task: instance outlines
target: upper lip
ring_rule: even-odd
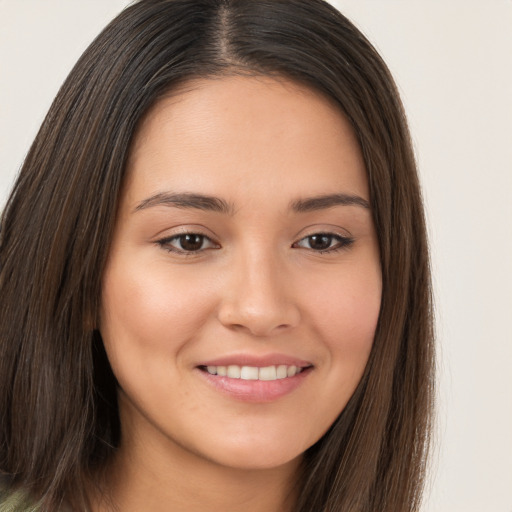
[[[223,356],[213,359],[201,362],[198,366],[228,366],[232,365],[243,366],[261,367],[285,365],[290,366],[295,366],[303,368],[312,366],[311,362],[289,355],[276,353],[276,354],[257,355],[245,354],[235,354],[227,356]]]

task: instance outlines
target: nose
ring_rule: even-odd
[[[291,277],[279,263],[277,258],[271,255],[259,256],[253,254],[249,257],[241,255],[240,260],[229,269],[229,276],[222,292],[222,299],[218,311],[218,318],[221,323],[228,328],[247,332],[254,336],[261,337],[266,337],[275,335],[298,325],[300,318],[300,312],[297,302],[297,298],[292,291]]]

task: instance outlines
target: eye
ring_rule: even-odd
[[[161,247],[171,252],[187,254],[200,252],[207,249],[220,247],[212,241],[208,236],[197,233],[184,233],[156,241]]]
[[[347,248],[354,242],[354,238],[345,237],[337,234],[329,233],[316,233],[303,238],[295,243],[292,247],[299,247],[322,253],[327,252],[333,252],[343,248]]]

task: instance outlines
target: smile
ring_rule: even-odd
[[[314,369],[313,365],[304,361],[300,361],[289,358],[288,364],[284,364],[286,357],[279,357],[279,364],[272,365],[268,359],[277,359],[277,357],[270,357],[262,358],[258,361],[251,357],[242,357],[241,364],[233,364],[235,361],[220,360],[197,366],[196,369],[207,384],[223,394],[238,401],[254,403],[267,403],[280,399],[296,390]],[[252,359],[252,361],[243,361],[243,359]]]
[[[241,366],[237,365],[219,366],[212,366],[202,367],[211,375],[216,375],[233,379],[250,380],[271,381],[293,377],[305,369],[294,365],[282,365],[275,365],[262,367],[252,366]]]

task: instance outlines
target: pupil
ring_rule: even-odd
[[[187,251],[195,251],[200,250],[203,242],[203,236],[194,234],[188,234],[180,237],[180,242],[181,248]]]
[[[310,237],[309,236],[310,247],[313,249],[320,250],[324,250],[329,248],[331,244],[332,240],[332,236],[328,235],[314,235]]]

